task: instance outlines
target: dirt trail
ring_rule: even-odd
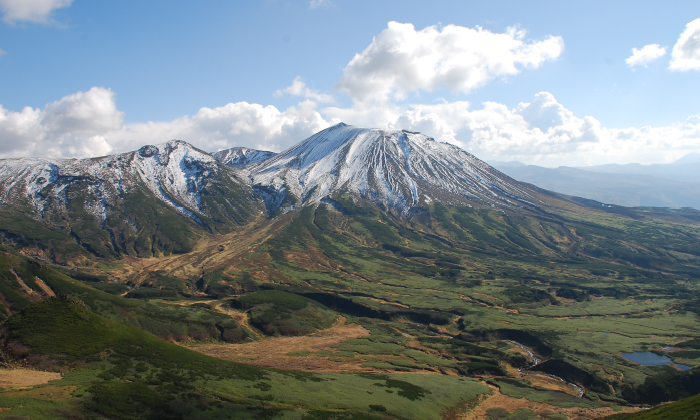
[[[234,319],[246,330],[254,337],[259,340],[264,338],[264,335],[251,326],[250,327],[249,320],[247,314],[243,312],[237,311],[229,307],[224,307],[224,303],[220,303],[215,306],[215,310],[221,313],[229,316]]]
[[[38,385],[45,384],[53,380],[58,380],[62,378],[61,374],[52,372],[47,372],[24,369],[0,369],[0,386],[4,389],[12,389],[19,390],[29,388]]]
[[[302,356],[289,356],[290,352],[307,352],[311,353],[328,349],[334,345],[349,339],[362,337],[371,334],[368,330],[357,324],[346,324],[344,317],[339,317],[337,324],[330,328],[311,335],[295,337],[278,337],[250,343],[240,344],[210,344],[189,346],[191,349],[217,358],[268,367],[290,369],[311,372],[358,372],[371,370],[360,366],[361,361],[354,362],[346,361],[336,361],[313,354]]]

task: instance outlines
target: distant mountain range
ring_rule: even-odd
[[[522,182],[527,182],[542,188],[564,194],[592,199],[600,202],[624,206],[663,207],[670,207],[674,208],[689,207],[700,209],[700,154],[692,153],[671,164],[657,164],[647,165],[635,164],[619,165],[615,164],[573,168],[569,167],[547,168],[515,162],[507,162],[491,161],[491,165],[509,176]]]

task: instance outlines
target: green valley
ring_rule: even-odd
[[[389,134],[338,124],[301,143],[299,155],[316,153],[307,142],[366,139],[367,131],[396,154],[399,146],[445,148],[401,169],[394,157],[366,178],[376,193],[359,193],[350,181],[327,192],[287,175],[302,158],[271,154],[250,169],[229,168],[183,142],[144,147],[137,152],[102,159],[132,177],[132,192],[104,200],[74,195],[86,188],[120,191],[120,184],[80,178],[68,188],[46,187],[46,198],[32,198],[43,213],[20,206],[17,183],[7,184],[14,201],[0,207],[0,314],[3,323],[0,329],[0,418],[134,419],[139,418],[210,419],[537,419],[648,418],[691,407],[700,385],[700,212],[690,209],[624,208],[557,194],[511,180],[472,156],[414,132],[394,131]],[[436,172],[461,174],[447,186],[431,178]],[[402,174],[395,190],[382,189],[377,172],[393,183]],[[628,354],[645,356],[662,362],[638,365]],[[145,174],[155,164],[156,181],[169,180],[167,191]],[[26,175],[22,185],[33,188],[37,181]],[[120,162],[129,157],[142,173]],[[462,153],[459,165],[449,153]],[[460,188],[469,184],[478,194]]]

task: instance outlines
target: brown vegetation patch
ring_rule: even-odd
[[[386,301],[381,299],[375,298],[370,298],[370,300],[374,301],[381,304],[387,305],[391,305],[400,307],[408,309],[409,308],[411,308],[407,305],[401,304],[401,303]]]
[[[51,290],[49,286],[45,284],[43,280],[38,277],[35,276],[35,282],[37,285],[44,293],[46,295],[49,297],[56,297],[55,293]]]
[[[316,352],[322,350],[327,350],[332,346],[346,340],[365,336],[371,333],[358,324],[345,324],[345,318],[341,317],[340,322],[334,327],[307,336],[271,338],[256,342],[241,344],[209,344],[192,346],[191,349],[220,359],[246,363],[261,366],[315,372],[354,372],[371,370],[360,366],[361,360],[353,361],[339,361],[311,354],[304,356],[290,356],[289,353],[300,352]]]
[[[37,301],[41,300],[41,296],[27,285],[14,270],[12,267],[8,270],[13,274],[17,281],[20,286],[24,292],[29,298],[29,299],[33,301]]]
[[[7,389],[14,389],[18,390],[30,388],[39,385],[48,383],[49,381],[61,379],[61,374],[53,372],[47,372],[24,369],[0,369],[0,387]]]
[[[335,269],[334,264],[317,248],[312,246],[302,251],[290,251],[285,254],[285,258],[287,261],[295,263],[298,267],[312,271],[326,271]]]
[[[615,411],[609,407],[595,408],[597,409],[588,408],[574,407],[568,408],[530,401],[526,399],[518,399],[501,394],[496,388],[494,392],[480,404],[464,417],[464,420],[477,420],[488,419],[488,409],[504,409],[510,412],[520,409],[527,409],[541,416],[548,415],[555,413],[561,414],[572,420],[596,419],[614,414],[639,411],[639,408],[629,407],[622,407],[620,411]]]
[[[550,390],[562,392],[566,393],[573,396],[578,396],[578,390],[572,386],[562,381],[551,378],[545,376],[535,375],[527,375],[526,380],[530,382],[534,387]]]
[[[1,396],[22,397],[27,397],[45,400],[66,400],[72,398],[72,393],[76,390],[77,386],[58,386],[53,385],[31,389],[32,390],[6,392],[0,393]]]

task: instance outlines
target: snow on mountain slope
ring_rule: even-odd
[[[142,191],[197,223],[203,224],[203,218],[240,223],[256,208],[253,192],[238,180],[236,174],[246,177],[272,214],[278,208],[317,203],[342,190],[357,194],[383,207],[404,212],[435,200],[449,204],[507,207],[527,206],[537,201],[528,187],[513,180],[456,146],[438,142],[422,134],[398,130],[363,129],[341,123],[320,132],[280,154],[244,148],[235,148],[218,152],[213,156],[182,141],[175,140],[154,146],[145,146],[137,151],[111,156],[89,159],[59,159],[25,158],[0,160],[0,203],[26,209],[38,218],[44,218],[47,211],[54,215],[75,212],[75,204],[98,219],[103,226],[109,215],[122,213],[128,219],[128,211],[123,203],[134,191]]]
[[[249,165],[244,168],[256,189],[266,202],[268,210],[274,211],[287,200],[289,193],[296,198],[290,202],[317,203],[337,191],[351,191],[382,206],[405,212],[413,207],[433,201],[440,201],[449,204],[473,204],[481,206],[517,207],[527,205],[536,200],[524,186],[504,175],[470,154],[454,145],[438,142],[422,134],[399,130],[364,129],[341,123],[320,132],[297,145],[269,159]]]
[[[67,212],[69,201],[68,190],[81,184],[84,209],[104,223],[110,210],[119,208],[120,199],[138,190],[146,190],[179,213],[201,224],[200,216],[209,216],[209,211],[202,202],[202,194],[210,180],[222,176],[223,182],[238,184],[229,170],[209,154],[198,149],[183,141],[174,140],[162,144],[144,146],[137,151],[105,157],[86,159],[65,159],[21,158],[0,160],[0,199],[4,205],[28,206],[37,216],[42,217],[48,209]]]
[[[244,147],[234,147],[236,148],[227,149],[216,152],[212,155],[223,164],[233,167],[240,167],[266,160],[277,155],[277,153],[246,148]]]

